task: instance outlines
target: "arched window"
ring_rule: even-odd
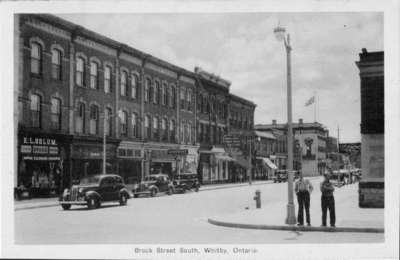
[[[128,125],[127,124],[127,112],[123,111],[120,114],[120,132],[122,136],[126,136],[127,134]]]
[[[58,130],[62,129],[61,128],[61,100],[57,98],[52,98],[51,101],[51,120],[52,128]]]
[[[84,86],[85,70],[85,62],[83,58],[79,57],[78,57],[76,61],[76,84],[79,86]]]
[[[192,136],[193,138],[192,133],[192,126],[190,122],[187,127],[188,127],[188,138],[187,142],[190,144],[192,141]]]
[[[112,134],[112,120],[111,115],[112,117],[112,112],[111,108],[106,108],[104,112],[105,112],[105,133],[107,136],[111,136]]]
[[[151,137],[151,133],[150,120],[151,120],[149,115],[145,116],[145,130],[146,138],[150,138]]]
[[[98,127],[99,115],[99,111],[98,106],[94,105],[91,105],[90,108],[90,134],[94,135],[98,134]]]
[[[96,62],[92,61],[90,65],[90,87],[93,89],[98,89],[98,64]]]
[[[153,129],[154,139],[156,139],[156,141],[159,137],[159,124],[158,126],[159,122],[158,117],[154,116],[156,117],[153,117]]]
[[[132,113],[132,133],[133,137],[139,137],[139,132],[138,117],[136,113]]]
[[[120,95],[122,96],[126,96],[127,94],[127,73],[124,71],[123,70],[121,74],[120,91]]]
[[[41,127],[41,98],[39,95],[33,94],[32,94],[30,98],[30,107],[32,123],[32,127],[42,128]]]
[[[145,82],[145,102],[150,102],[152,99],[152,94],[151,79],[147,78]]]
[[[170,86],[170,103],[169,101],[170,107],[175,108],[176,108],[176,93],[175,88],[174,86]]]
[[[163,106],[167,105],[168,101],[167,88],[167,84],[164,83],[162,87],[162,105],[165,105]]]
[[[200,93],[198,96],[198,100],[197,107],[198,105],[197,109],[199,112],[203,112],[202,105],[202,96]]]
[[[78,105],[78,113],[76,119],[76,132],[79,133],[84,133],[85,127],[85,104],[82,102],[81,101]]]
[[[167,141],[168,139],[168,132],[167,123],[167,119],[163,118],[161,123],[162,133],[162,139],[163,141]]]
[[[154,88],[153,103],[155,104],[159,104],[160,102],[160,85],[158,81],[155,81]]]
[[[181,87],[180,94],[180,109],[185,109],[185,88],[183,87]]]
[[[112,91],[111,78],[111,67],[109,66],[105,66],[104,75],[104,89],[105,93],[110,93]]]
[[[137,75],[133,74],[131,80],[131,97],[135,99],[137,98],[138,81],[138,79]]]
[[[187,89],[186,97],[187,105],[187,110],[190,111],[191,111],[191,104],[192,96],[191,92],[192,93],[191,89]]]
[[[62,68],[61,64],[62,58],[62,53],[60,50],[56,49],[52,49],[52,78],[57,80],[61,80],[62,78]]]
[[[170,138],[170,142],[175,142],[175,128],[176,130],[175,121],[173,120],[171,120],[169,126]]]
[[[42,67],[42,49],[41,45],[35,42],[31,44],[31,73],[39,75],[40,73],[41,75]]]

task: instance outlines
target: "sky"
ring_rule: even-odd
[[[283,42],[278,42],[272,31],[278,24],[286,29],[290,35],[292,48],[292,73],[293,121],[297,122],[300,117],[305,122],[314,122],[314,108],[316,108],[316,120],[328,128],[330,135],[337,137],[337,129],[340,128],[340,142],[361,142],[360,129],[361,116],[360,103],[360,85],[359,72],[355,62],[359,59],[358,55],[363,47],[370,51],[383,51],[383,15],[379,13],[261,13],[171,13],[99,14],[57,14],[58,16],[171,63],[192,71],[197,66],[232,82],[230,89],[231,93],[238,95],[254,102],[257,106],[255,112],[255,124],[270,124],[274,118],[279,123],[287,123],[286,96],[286,54]],[[304,105],[316,93],[316,105]]]

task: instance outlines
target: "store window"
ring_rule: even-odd
[[[85,104],[81,102],[78,105],[78,114],[76,118],[76,132],[79,133],[84,133],[85,125]]]
[[[127,73],[128,72],[122,71],[121,75],[120,90],[120,95],[122,96],[126,96],[127,94]]]
[[[120,132],[122,136],[126,136],[127,134],[127,127],[128,129],[127,120],[127,112],[123,111],[120,114]]]
[[[137,75],[133,74],[131,80],[131,97],[135,99],[137,98],[138,83],[138,79]]]
[[[30,96],[30,101],[31,119],[32,127],[41,128],[41,97],[38,95],[34,94]]]
[[[99,111],[98,106],[94,105],[91,105],[90,110],[90,134],[94,135],[98,134]]]
[[[42,70],[42,48],[40,44],[35,42],[34,41],[31,45],[31,73],[38,75],[40,75]]]
[[[79,86],[84,86],[85,70],[85,62],[83,58],[79,57],[78,57],[76,61],[76,84]]]
[[[153,135],[155,140],[158,140],[159,138],[159,124],[158,126],[159,122],[158,117],[153,117]]]
[[[98,64],[96,62],[92,61],[90,65],[90,87],[93,89],[98,89]]]
[[[61,100],[57,98],[52,98],[51,103],[51,124],[53,129],[60,130],[61,128]]]
[[[111,67],[109,66],[105,66],[104,75],[104,89],[105,93],[110,93],[112,91],[111,86]]]
[[[60,50],[56,49],[52,49],[52,78],[56,80],[61,80],[62,76],[61,62],[62,60],[62,53]]]
[[[133,137],[137,138],[138,136],[139,138],[139,130],[138,121],[138,117],[136,113],[132,113],[132,133]]]

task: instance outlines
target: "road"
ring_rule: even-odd
[[[128,200],[128,206],[120,206],[116,204],[104,205],[100,209],[90,210],[77,206],[68,211],[64,211],[59,207],[50,207],[15,211],[15,236],[17,244],[106,244],[110,243],[119,244],[143,244],[147,243],[156,244],[190,244],[211,244],[278,243],[345,243],[353,242],[358,243],[383,241],[385,234],[367,233],[304,232],[240,229],[221,227],[209,224],[206,218],[217,215],[235,213],[243,210],[247,207],[255,208],[253,197],[256,189],[261,189],[263,206],[281,201],[283,211],[286,207],[287,193],[287,183],[282,183],[266,184],[196,192],[189,192],[185,194],[164,195],[153,198],[140,198]],[[320,180],[312,180],[316,186]]]

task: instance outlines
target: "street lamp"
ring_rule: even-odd
[[[290,45],[290,35],[286,33],[285,28],[279,26],[274,29],[274,33],[278,41],[283,41],[286,50],[287,58],[287,115],[288,123],[287,121],[288,129],[287,145],[288,157],[287,167],[288,175],[288,195],[287,216],[285,222],[287,224],[295,224],[296,222],[294,203],[293,184],[293,142],[292,119],[292,104],[291,81],[291,58],[290,53],[292,49]]]

